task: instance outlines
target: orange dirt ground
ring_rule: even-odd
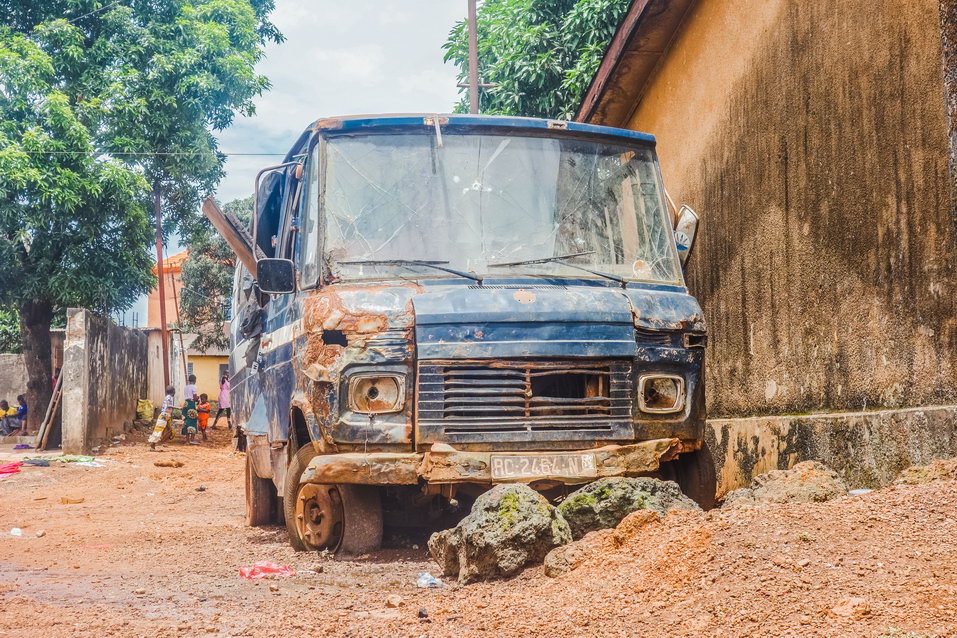
[[[219,429],[214,442],[201,447],[171,443],[161,452],[151,454],[138,436],[136,446],[108,448],[104,468],[70,466],[28,467],[0,483],[0,636],[267,636],[408,636],[412,637],[613,636],[957,636],[957,480],[892,488],[817,505],[773,505],[704,514],[672,513],[659,524],[645,526],[621,548],[610,549],[566,576],[551,580],[537,566],[510,580],[428,590],[415,588],[417,573],[438,570],[424,549],[387,549],[352,563],[290,550],[282,528],[254,529],[243,527],[243,456],[231,453],[226,433]],[[297,571],[295,578],[255,581],[241,579],[238,569],[263,559],[288,565]],[[181,468],[154,467],[154,460],[182,460]],[[85,500],[78,504],[61,504],[61,497]],[[23,528],[22,538],[8,534],[13,526]],[[1,463],[14,457],[4,445]]]

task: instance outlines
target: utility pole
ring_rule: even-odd
[[[161,190],[158,180],[154,185],[153,191],[154,199],[155,235],[157,258],[158,289],[161,337],[163,356],[164,389],[170,385],[170,371],[169,348],[166,317],[166,303],[163,268],[163,236],[161,212]]]
[[[477,47],[477,0],[468,0],[468,27],[469,49],[469,105],[471,114],[479,114],[479,89],[478,70]]]

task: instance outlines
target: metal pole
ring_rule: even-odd
[[[154,186],[154,207],[157,260],[157,270],[161,337],[163,353],[164,393],[166,387],[170,385],[170,372],[169,347],[166,318],[166,304],[163,265],[163,237],[161,211],[161,194],[159,185],[157,182]]]
[[[186,383],[188,384],[188,374],[187,357],[184,345],[181,319],[179,307],[178,297],[176,289],[175,275],[173,271],[170,271],[170,284],[172,288],[174,300],[174,306],[176,310],[177,325],[183,369],[183,376]]]
[[[476,10],[477,0],[468,0],[469,60],[469,106],[471,114],[479,114],[479,92],[477,46],[477,8]]]

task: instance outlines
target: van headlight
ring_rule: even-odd
[[[638,398],[640,411],[651,413],[674,413],[683,410],[685,402],[685,385],[683,377],[677,375],[663,374],[644,374],[639,377],[638,388]]]
[[[362,374],[351,376],[349,384],[349,405],[352,412],[363,414],[381,414],[401,411],[404,407],[405,397],[405,383],[404,375]]]

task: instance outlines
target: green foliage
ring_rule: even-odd
[[[180,303],[181,316],[186,330],[199,335],[192,346],[203,352],[212,347],[228,347],[228,337],[223,328],[231,295],[233,273],[235,266],[235,255],[219,234],[207,223],[196,227],[188,243],[189,257],[183,264],[181,274],[183,286]],[[234,200],[223,205],[223,210],[236,216],[242,221],[248,223],[251,218],[253,205],[252,197]]]
[[[19,322],[19,313],[14,310],[0,310],[0,354],[19,354],[22,350]]]
[[[198,203],[221,179],[224,157],[218,152],[213,132],[229,126],[235,114],[253,114],[253,99],[270,85],[254,68],[267,41],[283,39],[268,19],[274,0],[0,0],[0,305],[19,308],[23,320],[25,353],[40,353],[28,358],[30,399],[42,404],[49,395],[49,362],[43,348],[32,348],[29,340],[43,339],[52,317],[67,306],[83,306],[107,313],[125,309],[154,284],[150,253],[152,204],[165,201],[166,230],[187,233],[199,222]]]
[[[488,0],[479,7],[477,19],[479,74],[482,82],[497,84],[495,88],[483,89],[480,96],[482,113],[572,119],[584,94],[619,23],[630,5],[630,0]],[[455,24],[445,45],[445,61],[451,61],[459,67],[459,81],[468,81],[468,31],[465,21]],[[468,112],[467,92],[463,89],[465,96],[455,109],[459,112]]]
[[[81,305],[105,312],[130,306],[138,295],[152,286],[149,253],[150,228],[144,205],[147,185],[141,176],[114,161],[95,156],[93,136],[81,120],[85,105],[72,103],[55,76],[55,61],[33,39],[0,27],[0,76],[4,90],[0,91],[0,305],[18,307],[29,300],[45,300],[55,309]],[[59,153],[55,151],[77,151],[81,153]]]

